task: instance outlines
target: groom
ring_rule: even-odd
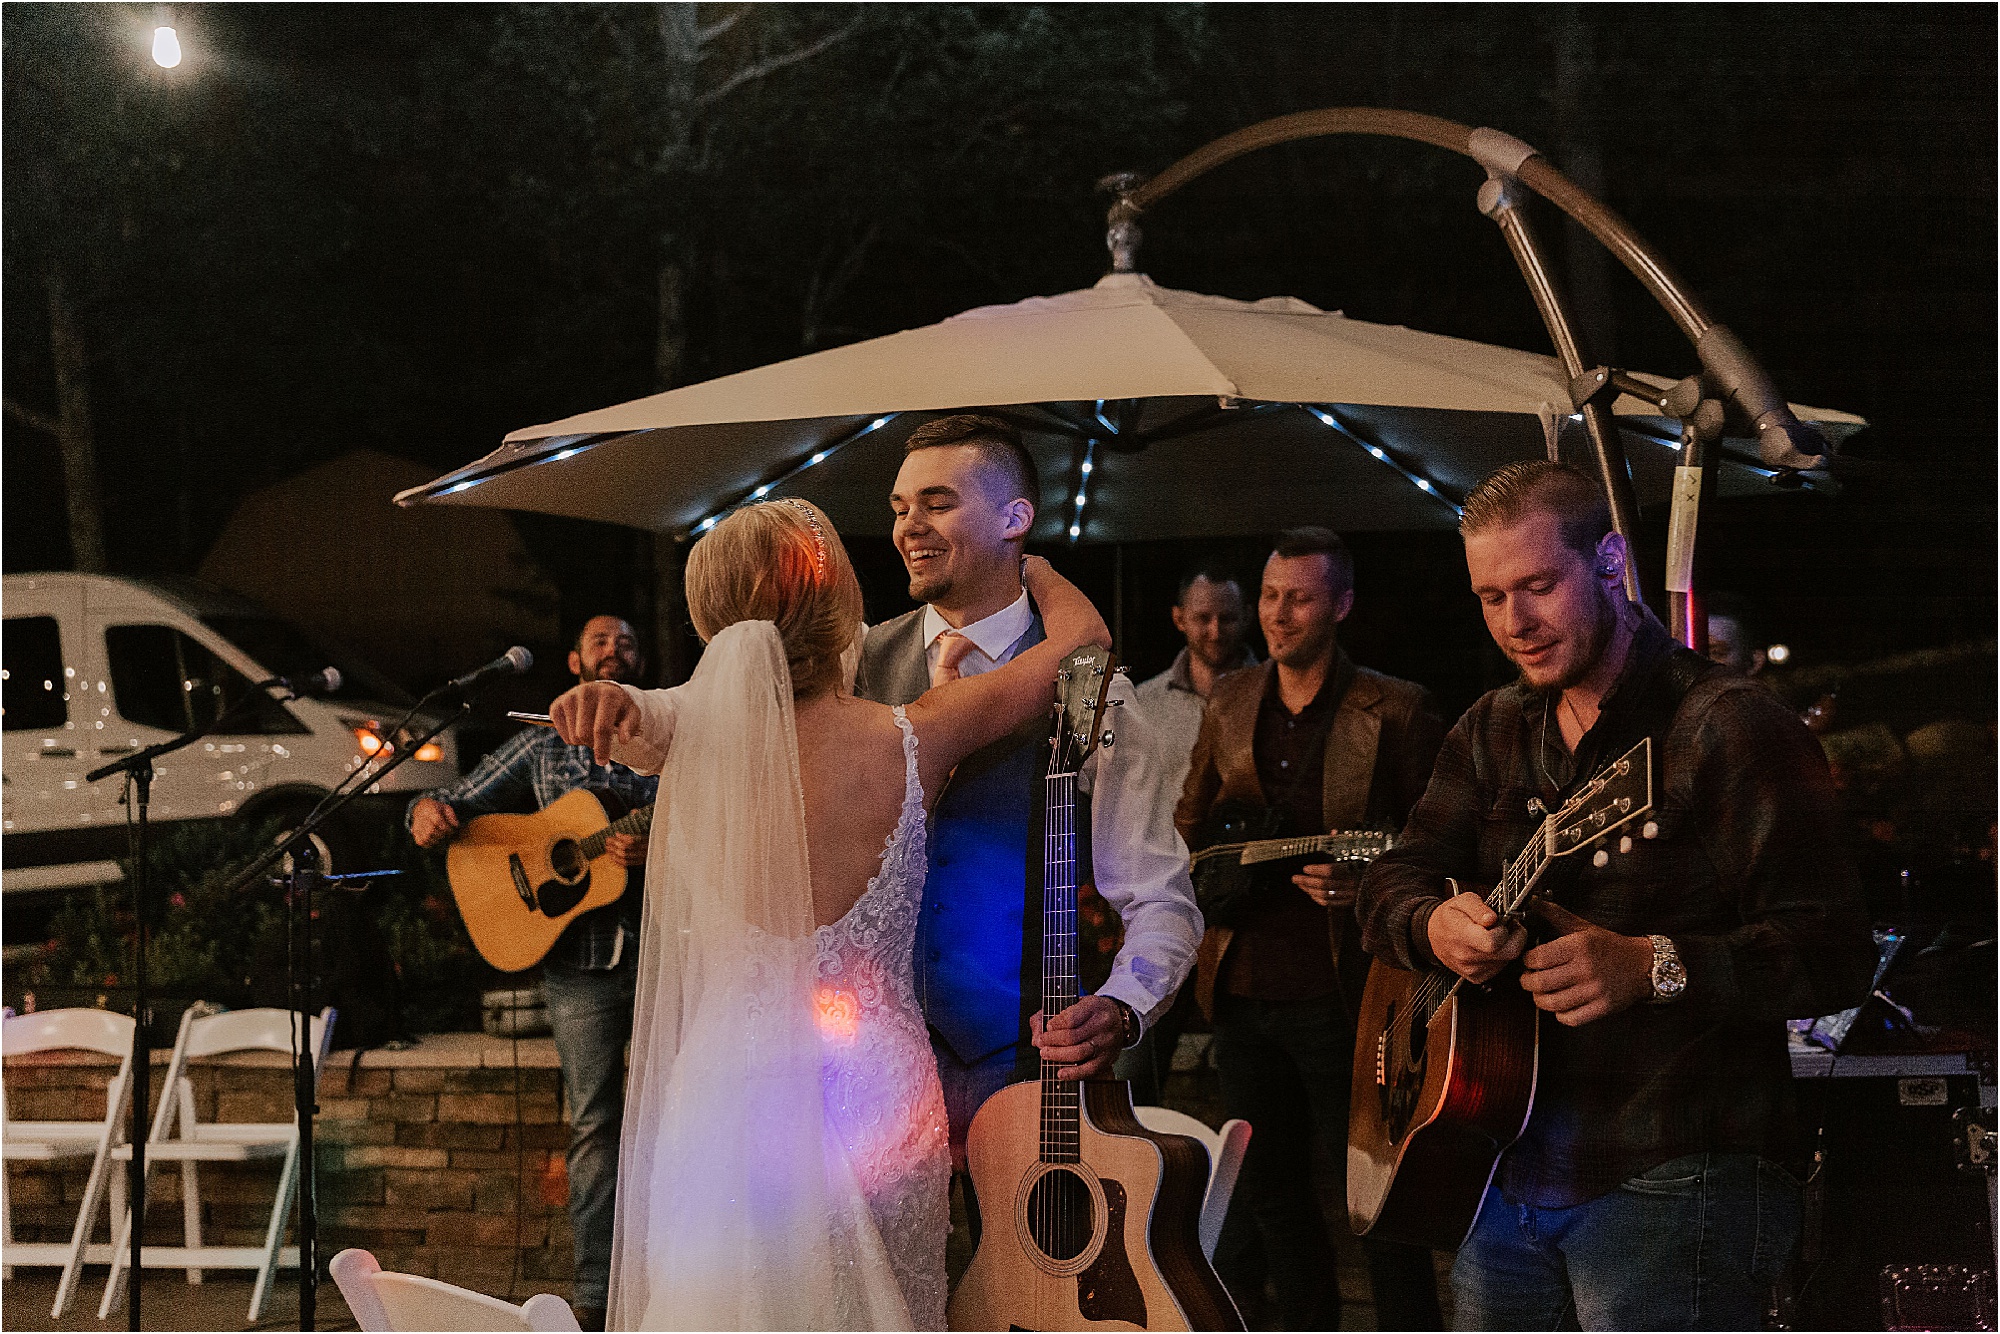
[[[966,1129],[981,1104],[1007,1083],[1036,1076],[1041,1059],[1057,1062],[1061,1079],[1105,1078],[1114,1060],[1169,1003],[1192,964],[1203,931],[1189,879],[1187,854],[1165,805],[1146,800],[1158,787],[1153,771],[1170,762],[1136,707],[1107,712],[1116,740],[1087,763],[1082,784],[1089,798],[1086,847],[1097,891],[1123,918],[1125,937],[1107,982],[1040,1031],[1040,782],[1048,753],[1049,725],[1040,720],[959,764],[937,801],[929,823],[929,868],[916,939],[915,978],[943,1083],[954,1166],[964,1171]],[[927,605],[867,632],[855,694],[885,704],[909,704],[934,684],[994,669],[1043,638],[1041,623],[1020,583],[1020,560],[1040,495],[1033,461],[1010,424],[992,417],[963,413],[932,421],[911,434],[890,502],[895,514],[894,541],[910,575],[910,594]],[[1134,698],[1130,684],[1120,675],[1109,692],[1114,701]]]

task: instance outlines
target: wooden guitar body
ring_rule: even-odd
[[[608,818],[623,814],[611,793],[579,788],[532,815],[493,814],[472,819],[448,847],[447,871],[453,894],[476,948],[489,963],[503,971],[521,971],[538,962],[577,915],[617,901],[627,889],[628,870],[606,854],[587,859],[581,845],[606,831]]]
[[[1458,1248],[1471,1228],[1501,1153],[1519,1137],[1531,1112],[1537,1067],[1539,1011],[1504,980],[1496,993],[1459,986],[1427,1018],[1410,1010],[1424,976],[1377,960],[1370,971],[1360,1013],[1352,1083],[1347,1169],[1349,1221],[1354,1231],[1446,1250]]]
[[[1012,1084],[990,1098],[976,1114],[968,1135],[969,1168],[983,1220],[983,1234],[973,1262],[950,1300],[948,1323],[952,1330],[1241,1330],[1244,1324],[1199,1245],[1198,1220],[1209,1171],[1206,1150],[1196,1139],[1147,1131],[1133,1113],[1128,1083],[1110,1080],[1083,1083],[1077,1162],[1042,1162],[1043,1087],[1035,1081]]]

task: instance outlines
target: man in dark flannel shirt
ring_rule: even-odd
[[[1257,1307],[1268,1269],[1284,1329],[1338,1329],[1342,1314],[1336,1262],[1312,1169],[1316,1141],[1343,1182],[1355,1009],[1367,968],[1353,911],[1357,879],[1329,861],[1277,862],[1231,909],[1215,905],[1197,962],[1196,1000],[1215,1022],[1215,1061],[1226,1115],[1249,1121],[1253,1133],[1216,1255],[1218,1273],[1247,1310]],[[1175,822],[1193,847],[1219,806],[1263,808],[1277,817],[1276,838],[1401,825],[1424,788],[1445,727],[1425,689],[1354,665],[1340,649],[1335,631],[1353,604],[1353,563],[1343,540],[1323,527],[1281,533],[1262,575],[1258,612],[1271,660],[1224,676],[1214,684],[1197,734]],[[1364,1241],[1378,1329],[1435,1329],[1441,1320],[1431,1250],[1371,1237]]]
[[[623,1055],[632,1024],[641,895],[635,875],[620,901],[577,916],[558,939],[543,963],[543,988],[573,1122],[567,1161],[575,1266],[573,1302],[583,1329],[604,1328],[625,1075]],[[491,813],[536,811],[581,786],[609,788],[632,810],[653,803],[658,781],[616,763],[596,765],[590,747],[568,747],[551,728],[528,727],[506,742],[457,783],[431,790],[411,803],[406,822],[418,845],[435,848],[451,840],[467,819]],[[644,666],[631,625],[608,614],[588,620],[568,658],[569,669],[582,681],[634,682]],[[644,867],[648,842],[641,836],[618,834],[605,839],[605,853],[634,871]]]
[[[1453,1270],[1456,1325],[1474,1329],[1757,1329],[1767,1290],[1798,1236],[1799,1188],[1778,1164],[1793,1157],[1786,1021],[1857,1005],[1869,992],[1875,953],[1825,761],[1813,737],[1772,693],[1675,645],[1655,617],[1620,593],[1627,551],[1595,482],[1569,466],[1537,461],[1504,467],[1468,496],[1461,525],[1471,580],[1493,639],[1522,672],[1519,682],[1481,697],[1447,736],[1431,780],[1396,848],[1370,866],[1359,895],[1366,948],[1403,968],[1448,967],[1471,982],[1522,989],[1545,1014],[1532,1113],[1521,1139],[1505,1153]],[[1655,739],[1655,838],[1600,866],[1580,855],[1550,867],[1531,933],[1497,918],[1481,895],[1576,784],[1648,734]]]

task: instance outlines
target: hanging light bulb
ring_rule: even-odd
[[[162,25],[153,29],[152,58],[157,65],[165,69],[173,69],[181,63],[182,53],[176,30],[172,26]]]

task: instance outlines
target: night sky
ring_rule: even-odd
[[[145,56],[150,6],[8,5],[4,24],[5,569],[63,568],[71,560],[56,447],[12,408],[54,410],[48,278],[60,275],[85,347],[111,567],[133,573],[192,571],[244,493],[361,445],[448,469],[487,452],[507,430],[662,389],[660,271],[671,260],[686,278],[674,382],[689,382],[1005,301],[1087,285],[1103,271],[1101,174],[1157,170],[1218,135],[1282,112],[1345,104],[1410,108],[1518,134],[1624,214],[1759,356],[1787,397],[1869,417],[1849,452],[1884,463],[1881,477],[1841,495],[1726,504],[1710,531],[1706,573],[1757,602],[1772,630],[1824,662],[1993,636],[1995,590],[1995,10],[1986,6],[770,6],[698,6],[692,23],[725,27],[691,66],[662,56],[679,8],[181,4],[185,64],[165,73]],[[1478,168],[1422,145],[1338,139],[1262,152],[1203,178],[1146,219],[1141,267],[1165,284],[1246,299],[1285,293],[1361,318],[1547,351],[1547,340],[1496,230],[1472,208]],[[1418,636],[1434,621],[1468,647],[1461,667],[1431,667],[1429,683],[1454,706],[1493,682],[1453,539],[1407,536],[1360,542],[1361,604],[1347,641],[1361,661],[1426,680]],[[1676,375],[1695,369],[1690,349],[1635,282],[1542,213],[1603,361]],[[649,580],[650,542],[533,516],[520,527],[576,618]],[[1143,671],[1165,665],[1172,577],[1194,549],[1125,553],[1127,654]],[[877,616],[904,608],[887,546],[857,553]],[[1094,592],[1108,597],[1116,554],[1095,550],[1075,561]],[[1664,516],[1647,513],[1640,540],[1656,570]],[[725,91],[731,71],[783,65]],[[1220,553],[1254,572],[1252,542]]]

